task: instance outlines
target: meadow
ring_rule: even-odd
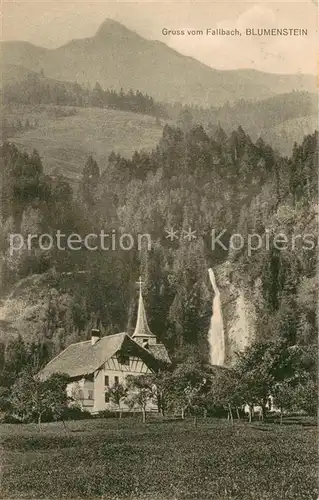
[[[24,123],[27,118],[32,124],[36,119],[38,123],[37,128],[21,132],[8,140],[28,152],[37,149],[43,161],[44,168],[47,173],[60,173],[74,181],[78,181],[88,156],[92,154],[98,162],[100,169],[104,170],[111,152],[119,153],[125,157],[130,158],[135,150],[144,149],[149,151],[156,146],[162,134],[163,122],[159,125],[154,117],[117,110],[94,108],[77,108],[74,116],[55,117],[52,111],[53,106],[34,106],[13,104],[1,107],[2,116],[10,122],[14,122],[19,119]]]
[[[168,421],[150,420],[143,425],[139,417],[96,419],[67,422],[68,430],[64,429],[61,422],[44,424],[41,433],[35,424],[16,425],[12,424],[2,424],[0,429],[2,440],[2,499],[69,499],[138,500],[312,500],[317,499],[316,478],[316,427],[291,421],[281,426],[277,424],[236,422],[233,426],[227,421],[209,418],[200,420],[195,428],[191,418],[184,421]]]

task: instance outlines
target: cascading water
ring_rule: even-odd
[[[210,360],[211,364],[216,365],[224,365],[225,359],[225,344],[224,329],[222,311],[221,306],[220,293],[216,283],[216,279],[213,270],[210,268],[208,271],[210,279],[214,292],[214,296],[212,306],[212,314],[209,332],[208,333],[208,339],[210,351]]]

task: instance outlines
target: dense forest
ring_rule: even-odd
[[[129,89],[125,90],[105,89],[97,82],[93,88],[89,85],[85,86],[75,83],[58,81],[46,77],[42,74],[30,73],[14,83],[4,83],[2,91],[2,104],[45,105],[76,107],[92,107],[113,109],[132,112],[156,117],[158,122],[162,119],[167,121],[172,120],[181,128],[188,130],[199,124],[204,125],[213,134],[219,125],[228,133],[238,126],[242,126],[254,141],[261,136],[284,154],[291,154],[292,137],[300,139],[303,135],[299,129],[306,126],[308,130],[313,130],[312,121],[317,100],[316,95],[308,92],[296,91],[278,95],[265,99],[254,101],[242,99],[231,105],[227,102],[221,106],[214,106],[204,107],[193,105],[184,105],[179,102],[172,103],[158,102],[153,97],[136,90]],[[3,123],[3,135],[5,139],[21,132],[17,124]],[[283,129],[275,130],[279,125],[283,125]],[[298,124],[299,119],[304,120],[303,124]]]
[[[52,177],[45,174],[40,156],[35,150],[31,155],[20,151],[15,146],[6,142],[1,149],[1,213],[2,289],[9,301],[22,300],[22,311],[14,311],[12,317],[13,333],[9,342],[1,345],[1,355],[7,371],[15,372],[14,364],[34,363],[39,367],[71,342],[86,339],[91,327],[98,323],[105,334],[133,330],[136,311],[136,280],[141,274],[144,281],[144,295],[151,329],[168,347],[172,356],[181,356],[183,352],[196,348],[204,359],[207,354],[207,335],[210,319],[212,294],[206,269],[229,263],[234,282],[242,289],[256,311],[256,336],[259,340],[282,339],[289,345],[309,346],[316,343],[316,244],[305,244],[305,236],[317,238],[316,215],[317,186],[315,161],[317,134],[306,136],[300,145],[295,144],[290,158],[281,157],[260,139],[254,143],[241,127],[228,135],[218,126],[213,132],[198,126],[189,129],[165,125],[159,145],[150,153],[136,152],[130,160],[112,152],[107,165],[100,165],[90,156],[83,167],[82,178],[77,189],[72,189],[63,176]],[[27,240],[27,234],[78,234],[82,236],[93,233],[99,234],[102,229],[110,236],[114,249],[90,251],[84,248],[78,251],[40,248],[36,237],[29,249],[25,246],[11,252],[9,246],[8,233],[19,233]],[[249,234],[258,234],[265,243],[249,255],[246,246],[235,248],[228,243],[234,233],[238,233],[247,241]],[[166,229],[173,227],[181,235],[190,228],[196,232],[196,238],[168,239]],[[130,233],[135,245],[128,251],[118,247],[119,236],[125,233]],[[213,229],[222,235],[223,246],[212,249],[211,233]],[[279,250],[273,243],[279,233],[287,236],[288,246]],[[151,247],[137,245],[138,235],[148,233],[151,238]]]
[[[61,82],[46,78],[42,75],[35,73],[30,73],[24,79],[13,84],[5,84],[2,93],[2,99],[4,104],[16,103],[33,105],[40,104],[51,104],[59,106],[71,106],[84,107],[84,106],[114,109],[126,111],[130,111],[158,117],[168,117],[163,105],[157,102],[151,97],[137,90],[135,92],[131,89],[125,93],[121,87],[120,91],[110,89],[104,90],[98,82],[95,84],[94,88],[81,86],[77,83]]]

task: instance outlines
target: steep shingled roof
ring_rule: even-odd
[[[44,380],[54,373],[64,373],[72,377],[81,377],[92,373],[101,367],[107,359],[113,356],[116,352],[120,350],[124,342],[136,351],[148,364],[156,369],[158,362],[163,363],[163,362],[170,363],[166,349],[164,345],[155,345],[150,349],[145,349],[137,343],[125,333],[119,333],[103,337],[92,346],[91,340],[72,344],[53,359],[39,372],[39,376]]]
[[[63,351],[59,355],[54,358],[41,370],[39,374],[41,378],[46,378],[55,373],[65,373],[72,377],[80,376],[92,373],[96,370],[109,358],[119,350],[126,336],[126,332],[103,337],[95,344],[92,345],[91,340],[75,343],[70,345]]]

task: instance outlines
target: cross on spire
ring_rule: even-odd
[[[142,293],[142,286],[144,283],[140,276],[138,281],[135,283],[139,285],[139,297],[137,317],[136,325],[135,330],[132,336],[133,338],[146,337],[151,337],[156,338],[154,334],[151,331],[148,324],[145,310],[143,298]]]
[[[140,280],[135,283],[139,285],[139,291],[141,295],[142,293],[142,286],[144,283],[141,278],[141,277],[140,275],[139,279]]]

